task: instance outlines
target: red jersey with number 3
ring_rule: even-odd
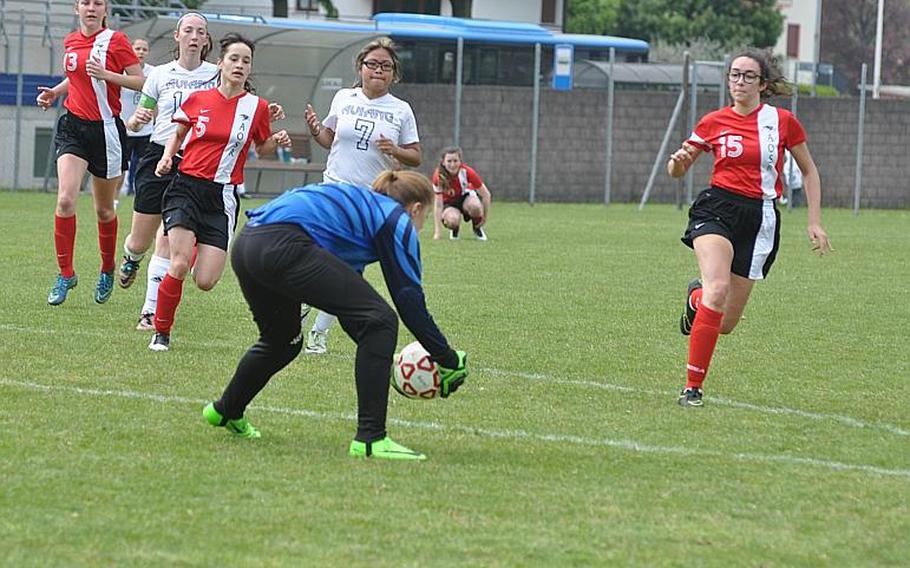
[[[243,169],[251,142],[261,143],[271,136],[268,101],[248,92],[227,100],[217,88],[192,93],[172,117],[172,121],[191,127],[178,171],[185,174],[223,184],[243,184]]]
[[[456,176],[450,180],[451,187],[443,188],[437,193],[443,196],[443,204],[457,204],[465,191],[480,188],[484,182],[477,172],[466,164],[462,164]],[[434,172],[432,178],[432,183],[435,187],[440,188],[440,173],[438,167]]]
[[[109,121],[119,116],[121,108],[120,95],[121,86],[103,80],[90,78],[86,70],[86,63],[92,58],[106,69],[120,75],[127,67],[140,64],[125,33],[104,28],[91,36],[84,36],[80,30],[70,33],[64,40],[64,55],[63,59],[65,74],[69,81],[68,93],[64,105],[67,110],[81,119],[91,121]]]
[[[748,115],[743,116],[734,111],[732,106],[717,110],[704,116],[697,125],[688,142],[707,152],[714,152],[715,159],[711,185],[753,198],[770,200],[780,197],[782,190],[782,171],[784,159],[784,148],[789,149],[806,141],[806,134],[801,124],[789,111],[762,103],[757,109]]]

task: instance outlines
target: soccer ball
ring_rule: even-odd
[[[437,396],[440,388],[439,368],[420,343],[415,341],[402,349],[395,359],[391,379],[392,387],[402,395],[408,398],[433,399]]]

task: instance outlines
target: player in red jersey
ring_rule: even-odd
[[[228,246],[235,227],[239,207],[238,186],[243,185],[243,169],[250,144],[255,141],[258,153],[269,152],[279,145],[288,147],[292,144],[286,131],[271,133],[269,102],[255,95],[247,80],[252,70],[254,43],[233,32],[221,39],[220,80],[217,88],[192,93],[172,118],[178,128],[167,144],[155,172],[161,177],[171,171],[173,159],[187,134],[191,132],[175,177],[165,192],[162,207],[162,216],[170,247],[171,261],[164,279],[159,286],[157,308],[154,319],[155,333],[148,347],[154,351],[169,350],[171,328],[182,294],[183,282],[191,265],[194,243],[199,246],[193,273],[196,284],[203,291],[211,290],[223,274]]]
[[[65,301],[68,291],[76,286],[78,280],[72,264],[76,230],[75,205],[86,169],[92,176],[92,190],[98,224],[102,265],[94,296],[96,303],[105,303],[113,291],[113,275],[116,252],[117,220],[114,201],[123,171],[127,169],[127,158],[122,150],[125,139],[125,128],[119,116],[121,108],[120,87],[140,90],[144,80],[140,64],[126,35],[106,28],[107,0],[77,0],[73,8],[79,19],[79,28],[64,39],[64,62],[65,79],[53,88],[39,87],[38,105],[47,110],[61,95],[68,94],[64,104],[67,111],[58,121],[55,137],[57,161],[58,191],[55,215],[55,243],[59,273],[48,296],[49,305],[59,305]]]
[[[702,388],[719,334],[731,333],[741,318],[755,281],[765,278],[774,262],[780,240],[780,215],[775,202],[781,196],[784,149],[790,150],[803,175],[809,214],[808,235],[814,251],[822,255],[833,249],[821,224],[821,181],[806,142],[806,132],[791,112],[764,103],[772,96],[786,93],[789,87],[772,57],[766,51],[750,48],[736,54],[727,70],[727,78],[733,105],[707,114],[699,122],[691,136],[670,158],[666,168],[672,177],[682,177],[702,152],[714,152],[714,172],[711,177],[711,187],[700,193],[689,210],[689,224],[681,241],[694,250],[701,276],[689,283],[684,311],[680,321],[680,331],[689,337],[689,355],[686,385],[677,400],[684,407],[702,407]]]
[[[478,240],[486,241],[487,237],[482,227],[488,219],[491,197],[489,190],[475,170],[463,163],[463,154],[461,148],[452,146],[443,150],[440,164],[433,173],[432,180],[436,194],[434,205],[434,216],[435,222],[433,239],[439,239],[442,225],[450,230],[450,239],[457,239],[462,218],[466,221],[471,220],[475,236]]]
[[[790,150],[803,175],[808,209],[808,236],[813,250],[822,255],[832,250],[828,237],[821,225],[821,185],[818,172],[807,146],[805,133],[800,123],[789,111],[771,106],[764,102],[773,95],[786,93],[789,87],[769,54],[751,47],[736,55],[727,70],[728,84],[733,105],[710,113],[703,117],[688,140],[669,158],[668,171],[672,177],[682,177],[702,152],[713,152],[715,161],[710,187],[699,194],[690,208],[688,228],[681,240],[694,250],[702,278],[689,282],[684,313],[680,321],[681,332],[690,337],[686,385],[677,401],[684,407],[700,407],[703,403],[702,387],[719,334],[730,334],[739,322],[755,282],[764,278],[775,260],[780,236],[780,215],[775,203],[781,195],[784,149]]]

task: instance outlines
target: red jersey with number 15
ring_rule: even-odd
[[[86,63],[92,58],[106,69],[121,75],[126,68],[140,63],[124,33],[105,28],[90,36],[84,36],[80,30],[70,33],[64,40],[64,70],[69,82],[68,95],[64,104],[67,110],[81,119],[89,121],[109,121],[119,116],[121,108],[120,95],[120,86],[103,80],[91,78],[86,71]]]
[[[263,143],[271,134],[268,101],[248,92],[227,100],[217,88],[192,93],[172,117],[172,121],[191,127],[178,171],[188,175],[224,184],[243,184],[243,169],[251,142]]]
[[[739,115],[731,106],[710,113],[702,118],[687,141],[708,153],[713,151],[715,159],[711,185],[753,198],[770,200],[780,197],[782,190],[782,170],[784,159],[784,148],[789,149],[806,141],[805,131],[797,119],[787,110],[763,104],[747,116]]]

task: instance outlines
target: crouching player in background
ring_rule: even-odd
[[[232,379],[219,400],[204,407],[203,415],[210,424],[224,427],[240,437],[258,438],[261,434],[244,417],[245,409],[271,378],[299,355],[302,345],[300,312],[302,303],[337,315],[342,327],[357,345],[355,376],[358,404],[358,429],[349,449],[350,456],[423,461],[426,456],[392,441],[385,432],[391,366],[398,335],[398,315],[362,275],[365,265],[378,261],[399,316],[439,366],[442,397],[447,397],[461,386],[467,376],[465,352],[453,350],[427,311],[422,285],[418,234],[434,199],[430,181],[418,172],[382,172],[371,189],[342,183],[325,183],[293,189],[265,205],[247,213],[250,219],[233,246],[231,261],[243,294],[259,330],[259,341],[242,357]]]
[[[481,178],[474,169],[463,163],[463,156],[461,148],[452,146],[443,150],[440,164],[434,172],[432,180],[437,195],[434,206],[434,239],[440,239],[441,224],[450,230],[449,239],[458,239],[462,217],[465,222],[471,221],[474,234],[478,240],[486,241],[487,237],[482,227],[486,223],[490,208],[491,194]]]

